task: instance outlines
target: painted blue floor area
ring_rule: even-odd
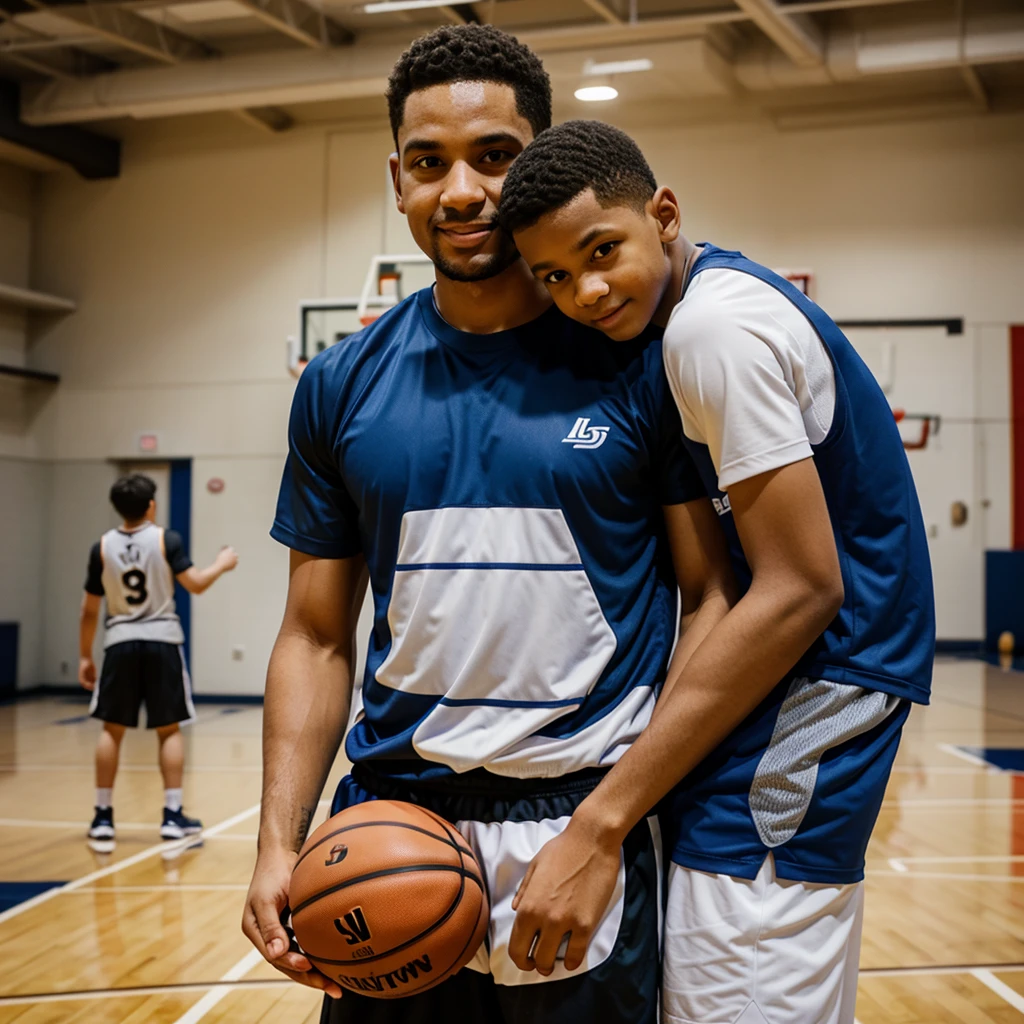
[[[66,884],[64,881],[29,881],[7,882],[0,881],[0,913],[48,890]]]
[[[994,766],[1003,770],[1024,772],[1024,748],[1000,748],[960,746],[958,749],[981,759]]]

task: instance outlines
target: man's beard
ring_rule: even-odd
[[[499,251],[488,257],[484,263],[469,270],[451,262],[442,255],[438,239],[435,237],[431,259],[437,271],[450,280],[461,282],[478,282],[497,276],[505,271],[519,259],[519,254],[512,240],[502,233]]]

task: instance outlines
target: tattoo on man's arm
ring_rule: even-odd
[[[310,826],[315,812],[315,808],[301,807],[300,812],[300,819],[296,834],[295,849],[296,851],[300,850],[305,841]]]

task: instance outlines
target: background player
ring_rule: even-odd
[[[351,992],[324,1004],[323,1022],[373,1024],[444,1021],[538,1024],[572,1017],[612,1024],[655,1024],[658,1016],[659,836],[644,820],[631,830],[616,861],[616,898],[593,922],[597,937],[589,949],[576,944],[543,977],[519,970],[507,956],[514,892],[533,853],[568,821],[572,811],[647,724],[676,638],[676,568],[683,585],[683,634],[677,657],[684,657],[727,609],[732,573],[713,509],[681,443],[679,419],[664,377],[657,339],[618,346],[560,316],[494,220],[505,172],[536,132],[550,124],[550,85],[538,58],[514,39],[488,26],[442,28],[414,43],[391,73],[388,98],[397,148],[392,164],[396,195],[418,245],[436,264],[436,286],[411,296],[361,332],[313,359],[299,380],[290,420],[290,447],[272,535],[292,549],[287,607],[268,673],[264,717],[264,785],[258,858],[243,919],[244,931],[268,960],[293,977],[339,996],[340,990],[289,947],[281,921],[292,867],[344,731],[355,665],[351,637],[368,576],[376,609],[363,683],[364,709],[345,745],[354,767],[337,792],[334,810],[378,796],[420,802],[457,824],[477,850],[492,900],[489,942],[473,965],[421,996],[377,1002]]]
[[[665,1021],[848,1024],[853,1021],[862,912],[864,855],[911,701],[928,701],[934,645],[933,594],[924,525],[903,444],[883,392],[832,319],[788,282],[740,254],[685,240],[674,194],[657,183],[636,144],[622,132],[599,122],[568,122],[542,134],[512,166],[503,190],[500,215],[527,262],[563,312],[620,340],[634,337],[651,320],[664,328],[665,365],[682,418],[685,440],[719,512],[745,594],[668,681],[652,724],[577,812],[571,825],[535,858],[520,897],[510,953],[521,968],[550,966],[551,936],[582,933],[612,889],[619,842],[630,826],[685,775],[671,802],[671,865],[664,951]]]
[[[174,579],[193,594],[202,593],[225,572],[235,569],[238,559],[233,549],[225,546],[209,568],[196,570],[183,548],[180,535],[156,525],[155,483],[144,475],[134,474],[115,481],[109,499],[124,522],[120,527],[107,531],[91,549],[80,617],[79,682],[93,694],[89,712],[104,723],[96,748],[96,808],[88,834],[92,846],[100,851],[112,849],[115,841],[112,794],[125,727],[137,727],[140,704],[146,703],[147,728],[156,730],[159,742],[159,762],[165,789],[161,838],[177,839],[200,832],[202,824],[182,812],[183,741],[179,727],[195,717],[189,678],[182,650],[184,635],[174,605]],[[106,609],[103,670],[98,684],[92,653],[100,606],[105,597]]]

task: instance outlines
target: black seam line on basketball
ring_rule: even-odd
[[[472,930],[470,934],[456,958],[452,962],[448,969],[450,971],[457,964],[461,961],[470,942],[476,934],[477,928],[486,902],[488,909],[488,915],[490,908],[490,898],[485,883],[481,882],[481,899],[478,909],[477,917]],[[480,864],[482,878],[484,873]],[[472,954],[475,955],[476,951],[475,949]],[[447,830],[447,826],[443,826]]]
[[[481,887],[481,894],[484,890],[481,880],[468,872],[464,872],[462,876],[458,893],[442,916],[427,929],[416,936],[402,943],[374,956],[356,959],[338,960],[318,956],[303,948],[303,952],[311,961],[337,966],[356,967],[384,959],[402,951],[426,938],[448,921],[452,915],[461,903],[464,895],[466,878],[471,878]]]
[[[431,832],[421,827],[401,822],[391,821],[373,821],[371,822],[362,822],[355,824],[341,827],[318,840],[313,846],[299,857],[292,869],[294,871],[302,861],[321,845],[330,839],[342,833],[362,828],[380,826],[394,826],[418,832],[433,838],[444,845],[451,845],[450,841]]]
[[[448,836],[460,857],[460,883],[458,893],[443,915],[425,931],[402,944],[369,958],[362,958],[358,960],[338,961],[317,957],[307,952],[306,955],[312,960],[337,966],[350,966],[377,961],[408,948],[427,937],[439,928],[448,920],[461,903],[465,893],[466,878],[471,877],[479,885],[481,892],[481,909],[487,895],[485,886],[482,878],[483,872],[481,867],[481,877],[477,877],[467,871],[461,848],[455,839],[449,825],[437,815],[435,818]],[[465,944],[457,959],[452,961],[452,966],[458,961],[465,949]],[[472,856],[475,864],[475,855],[466,850]],[[478,908],[477,922],[480,913]]]
[[[451,865],[424,863],[381,869],[355,877],[327,888],[303,901],[291,911],[293,916],[320,900],[339,891],[366,881],[395,874],[422,871],[447,871],[465,875],[471,874],[463,868]]]
[[[403,950],[427,937],[444,924],[451,916],[460,904],[464,895],[466,877],[471,878],[479,885],[482,896],[485,892],[484,884],[481,879],[467,870],[461,872],[460,887],[455,898],[443,915],[426,930],[418,935],[397,946],[392,947],[383,952],[370,957],[344,960],[337,960],[316,956],[303,948],[303,953],[312,960],[337,966],[347,966],[352,967],[381,960]]]

